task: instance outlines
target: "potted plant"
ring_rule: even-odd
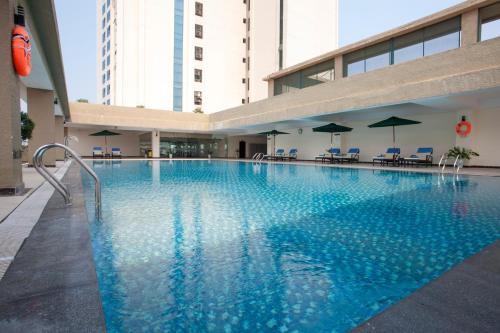
[[[471,149],[456,146],[452,148],[447,152],[447,156],[451,158],[460,158],[458,159],[464,161],[468,161],[470,160],[474,157],[476,157],[480,156],[479,154]]]
[[[21,137],[24,142],[32,138],[32,133],[35,127],[35,123],[29,117],[27,113],[23,112],[21,112]]]

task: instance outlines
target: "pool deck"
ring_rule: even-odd
[[[43,212],[22,245],[0,283],[0,332],[62,331],[81,332],[105,332],[105,325],[90,241],[89,228],[79,168],[72,164],[63,180],[69,185],[73,198],[73,206],[66,207],[60,195],[49,190],[46,183],[28,198],[33,201],[39,193],[50,198],[47,205],[39,203]],[[356,327],[352,332],[500,332],[500,240],[479,253],[459,264],[440,277],[384,311]],[[477,175],[500,176],[500,169],[463,169]],[[25,200],[8,218],[15,218],[19,214],[34,209],[30,205],[24,208]],[[415,171],[411,168],[378,167],[377,170],[394,170]],[[438,172],[437,168],[417,168],[422,172]],[[360,164],[353,167],[374,169],[370,165]],[[298,162],[297,164],[314,165],[314,163]],[[333,165],[337,167],[352,167],[351,165]]]
[[[72,206],[66,206],[61,196],[57,193],[52,194],[39,220],[17,254],[0,283],[0,332],[105,332],[105,325],[90,241],[89,227],[79,169],[74,164],[68,171],[64,179],[69,185],[73,200]]]

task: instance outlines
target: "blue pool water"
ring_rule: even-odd
[[[103,183],[103,221],[91,220],[91,238],[107,327],[110,332],[164,331],[169,332],[344,332],[386,308],[500,238],[500,179],[489,177],[443,177],[431,174],[275,164],[255,166],[250,163],[215,161],[90,161]],[[83,176],[89,219],[94,216],[92,179]]]

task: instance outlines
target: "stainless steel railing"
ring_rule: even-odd
[[[52,174],[46,168],[43,163],[43,156],[49,149],[56,148],[61,148],[66,152],[84,169],[92,176],[95,182],[95,209],[97,218],[101,220],[101,186],[99,178],[91,168],[70,148],[62,144],[56,143],[53,143],[44,145],[37,149],[33,156],[32,161],[35,168],[64,198],[66,205],[71,205],[71,194],[67,187]]]

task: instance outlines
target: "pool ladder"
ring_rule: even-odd
[[[259,152],[261,153],[255,153],[252,158],[253,161],[260,162],[264,159],[265,155],[266,154]]]
[[[43,155],[49,150],[53,148],[61,148],[70,156],[84,169],[88,172],[95,182],[95,210],[97,218],[101,219],[102,216],[101,211],[101,184],[99,179],[95,172],[80,158],[77,153],[67,146],[59,143],[51,143],[39,147],[34,154],[32,160],[33,165],[40,175],[45,179],[63,196],[66,205],[71,205],[71,194],[67,187],[51,173],[47,169],[43,163]]]
[[[463,169],[464,162],[465,161],[458,156],[457,156],[453,164],[453,171],[458,174],[459,171],[462,167]],[[438,167],[440,168],[440,172],[443,173],[444,173],[448,159],[450,158],[447,154],[443,154],[439,162]]]

